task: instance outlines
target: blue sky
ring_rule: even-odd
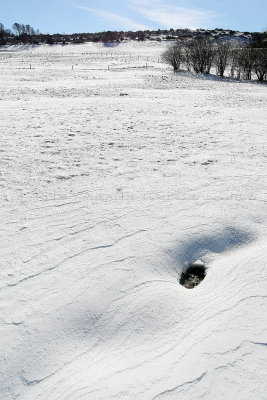
[[[224,0],[220,1],[200,0],[13,0],[8,2],[0,0],[3,4],[1,6],[0,20],[7,28],[11,28],[13,23],[29,24],[45,33],[59,33],[96,32],[110,30],[127,30],[177,28],[226,28],[243,31],[261,31],[267,28],[267,0]]]

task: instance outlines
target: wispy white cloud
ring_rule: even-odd
[[[90,12],[95,14],[109,22],[112,26],[118,25],[118,29],[124,28],[132,30],[144,30],[149,29],[149,27],[145,25],[136,22],[126,17],[113,13],[93,8],[92,8],[81,6],[75,5],[77,6],[72,6],[74,7],[83,10],[87,12]]]
[[[211,11],[202,10],[170,5],[167,4],[161,0],[128,0],[128,3],[132,9],[140,14],[144,18],[157,23],[161,26],[176,28],[192,28],[205,27],[215,20],[219,17],[219,15]]]
[[[133,4],[133,5],[140,6],[148,6],[153,7],[161,5],[161,0],[130,0],[129,2]]]

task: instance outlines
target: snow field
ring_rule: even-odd
[[[266,199],[266,85],[198,77],[185,73],[176,74],[157,61],[165,45],[145,42],[141,44],[127,43],[113,49],[94,44],[78,46],[49,46],[0,52],[1,184],[0,230],[1,240],[0,398],[27,400],[173,399],[178,400],[265,399],[266,387],[266,235],[265,231]],[[207,267],[207,276],[196,288],[189,290],[178,284],[185,263],[201,259]]]

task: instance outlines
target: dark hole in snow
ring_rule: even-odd
[[[196,286],[205,278],[206,274],[206,268],[204,264],[200,261],[198,261],[193,263],[189,263],[182,273],[180,277],[180,279],[179,283],[188,289],[192,289]]]

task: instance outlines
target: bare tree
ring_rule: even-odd
[[[223,77],[224,75],[225,70],[230,59],[231,52],[232,48],[232,46],[229,41],[224,41],[226,42],[221,43],[216,46],[215,55],[214,59],[217,70],[217,74]]]
[[[38,29],[36,30],[32,27],[30,27],[30,35],[34,36],[35,35],[39,35],[40,33]]]
[[[24,24],[21,24],[21,33],[22,35],[26,34],[26,28]]]
[[[190,49],[188,45],[186,44],[183,49],[183,60],[188,72],[191,71],[191,64]]]
[[[187,51],[187,56],[190,63],[193,69],[197,73],[209,73],[212,63],[214,56],[214,47],[213,43],[210,39],[204,38],[200,38],[202,39],[197,39],[192,41],[188,43],[186,51]]]
[[[257,76],[259,81],[262,82],[264,79],[267,73],[267,48],[255,48],[257,49],[253,49],[254,57],[255,61],[254,66],[254,71]]]
[[[251,80],[252,71],[253,71],[255,64],[255,54],[252,48],[246,47],[244,47],[238,50],[238,64],[241,72],[243,73],[243,77],[246,79]]]
[[[27,35],[31,35],[31,26],[28,24],[26,24],[25,27],[25,32]]]
[[[162,60],[167,63],[171,65],[174,69],[175,70],[179,70],[183,57],[183,53],[181,44],[180,43],[176,43],[174,44],[165,50],[165,51],[162,55]]]
[[[21,24],[17,23],[14,23],[12,27],[13,29],[13,30],[17,36],[20,36],[22,32],[22,29]]]
[[[231,76],[232,78],[237,77],[235,78],[240,79],[241,75],[241,68],[239,62],[239,55],[240,49],[233,45],[229,56],[229,63],[231,67]]]
[[[0,45],[6,44],[5,43],[5,34],[6,34],[4,26],[1,22],[0,24]]]

